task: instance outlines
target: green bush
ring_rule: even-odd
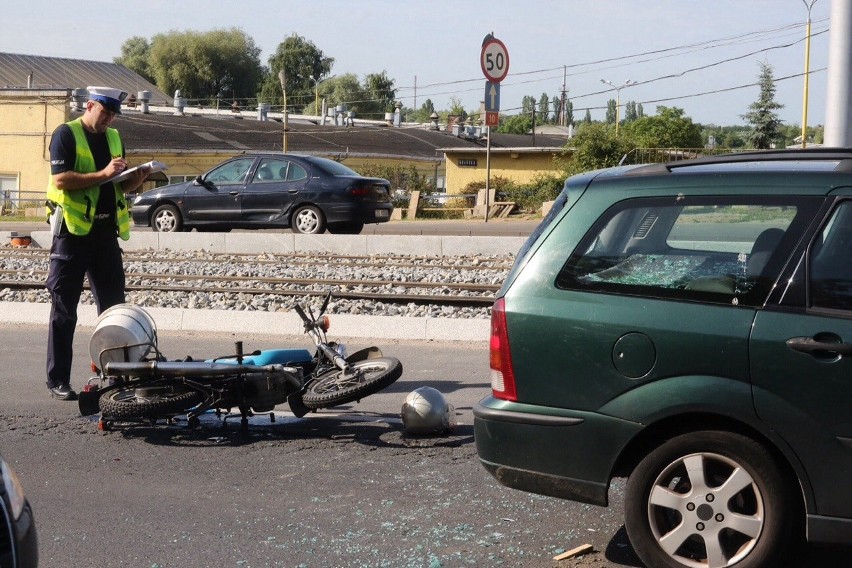
[[[539,211],[543,202],[554,200],[562,190],[565,178],[557,174],[537,174],[531,182],[523,184],[498,176],[491,179],[490,186],[495,191],[498,201],[514,201],[522,211],[535,213]],[[476,193],[485,187],[485,181],[470,182],[464,189],[462,193]]]

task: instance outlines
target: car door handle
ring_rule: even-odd
[[[229,195],[235,196],[240,194],[240,192],[238,191],[231,191],[230,190]]]
[[[288,189],[288,193],[289,193],[293,194],[298,193],[299,190],[297,189]]]
[[[824,358],[832,359],[841,356],[847,357],[852,355],[852,344],[842,342],[839,337],[830,333],[827,337],[823,335],[823,339],[836,338],[836,341],[827,341],[815,339],[814,337],[794,337],[787,340],[786,345],[794,351],[812,355],[819,358],[826,359]]]

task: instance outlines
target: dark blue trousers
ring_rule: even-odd
[[[50,266],[46,285],[51,297],[51,307],[47,353],[47,386],[52,387],[70,384],[74,334],[77,321],[77,309],[84,285],[84,276],[88,277],[90,288],[96,303],[98,314],[110,307],[125,302],[125,277],[122,259],[122,253],[113,229],[110,233],[93,231],[89,235],[81,236],[62,234],[53,238],[50,256]]]

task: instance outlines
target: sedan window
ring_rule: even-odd
[[[246,175],[254,161],[254,158],[245,158],[227,162],[212,170],[206,175],[205,180],[220,185],[232,185],[244,183]]]
[[[286,180],[289,181],[296,181],[304,179],[308,177],[306,171],[303,167],[298,164],[294,163],[290,163],[289,169],[287,173]]]

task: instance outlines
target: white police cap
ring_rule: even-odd
[[[99,86],[90,86],[86,88],[89,93],[89,99],[99,102],[107,109],[117,114],[121,114],[121,102],[127,97],[128,93],[119,89]]]

